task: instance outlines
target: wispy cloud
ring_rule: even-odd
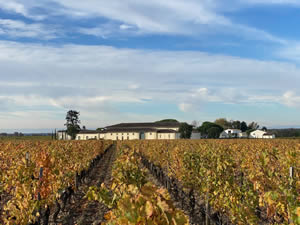
[[[0,19],[0,35],[9,36],[13,38],[23,37],[28,38],[32,38],[43,39],[47,40],[56,38],[58,33],[58,30],[49,27],[39,23],[31,23],[31,24],[23,22],[24,21],[5,19]]]
[[[300,69],[290,63],[283,63],[272,61],[265,61],[246,59],[221,55],[216,55],[193,51],[167,51],[135,50],[105,46],[94,46],[66,45],[58,47],[51,47],[38,44],[22,44],[13,42],[3,41],[0,44],[0,60],[1,74],[8,74],[0,77],[0,95],[1,107],[2,117],[7,113],[32,111],[32,109],[49,109],[59,112],[61,117],[67,109],[74,108],[87,114],[89,123],[101,114],[104,121],[122,120],[126,118],[119,111],[122,104],[133,104],[141,107],[158,102],[173,104],[186,113],[191,111],[195,105],[200,106],[210,102],[226,104],[279,104],[290,107],[298,107],[300,93],[297,92],[298,88]],[[143,118],[144,114],[137,115],[133,109],[132,113],[139,118]],[[44,120],[49,120],[46,115]]]
[[[136,1],[130,0],[126,1],[118,0],[113,1],[104,0],[100,2],[96,0],[90,0],[85,2],[74,0],[49,0],[44,2],[33,0],[26,2],[23,0],[15,0],[9,3],[5,2],[0,2],[0,8],[7,10],[11,10],[25,16],[39,17],[40,15],[33,10],[38,7],[43,9],[47,17],[57,16],[58,15],[66,17],[75,21],[83,18],[88,19],[95,19],[104,18],[110,22],[102,22],[92,27],[72,27],[71,30],[76,30],[80,33],[105,38],[112,36],[125,35],[142,35],[154,34],[175,35],[192,36],[196,37],[200,35],[211,34],[228,34],[248,40],[258,40],[281,44],[287,42],[282,38],[278,37],[266,31],[245,24],[241,24],[226,16],[224,12],[231,8],[241,8],[246,6],[252,1],[237,1],[233,0],[228,4],[225,5],[223,1],[217,0],[207,0],[203,1],[189,0],[184,1],[180,0],[169,0],[161,1],[157,0],[149,1],[144,0]],[[50,5],[56,5],[55,14]],[[259,4],[254,1],[251,4]]]
[[[41,20],[45,19],[45,15],[39,15],[31,14],[28,9],[28,8],[25,3],[26,2],[10,0],[9,1],[1,0],[0,3],[0,8],[4,9],[5,11],[14,12],[14,13],[23,15],[25,17],[36,20]],[[27,4],[30,3],[28,0]],[[31,7],[31,4],[30,5]]]

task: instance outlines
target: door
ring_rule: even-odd
[[[145,134],[146,133],[142,132],[140,134],[140,139],[143,140],[145,139]]]

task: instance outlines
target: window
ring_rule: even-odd
[[[123,136],[123,133],[122,134]]]
[[[129,140],[129,136],[127,136],[127,140]]]
[[[97,139],[97,136],[95,136],[95,139]]]
[[[113,134],[114,133],[111,133],[111,137]]]
[[[152,133],[149,134],[152,135]]]
[[[80,138],[82,137],[78,136],[78,140],[82,139]]]
[[[134,133],[131,134],[134,135]]]
[[[129,133],[126,134],[129,135]]]
[[[87,141],[89,139],[87,135],[86,138]]]

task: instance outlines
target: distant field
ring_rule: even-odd
[[[9,140],[7,141],[20,140],[50,140],[53,138],[50,136],[22,136],[18,137],[14,136],[9,136],[11,137],[0,137],[1,142],[2,141]]]

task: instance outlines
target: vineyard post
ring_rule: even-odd
[[[294,169],[295,168],[291,167],[289,169],[290,178],[293,179],[294,175]]]
[[[290,167],[289,170],[290,184],[289,183],[290,189],[291,191],[292,189],[294,175],[294,167]],[[292,218],[289,218],[289,224],[293,224],[293,222]]]
[[[30,156],[29,152],[26,152],[25,158],[26,160],[26,167],[28,167],[29,166]]]
[[[41,167],[39,172],[39,176],[40,186],[41,184],[41,180],[43,176],[43,167]],[[39,202],[41,200],[41,196],[39,191],[38,193],[38,198]]]

